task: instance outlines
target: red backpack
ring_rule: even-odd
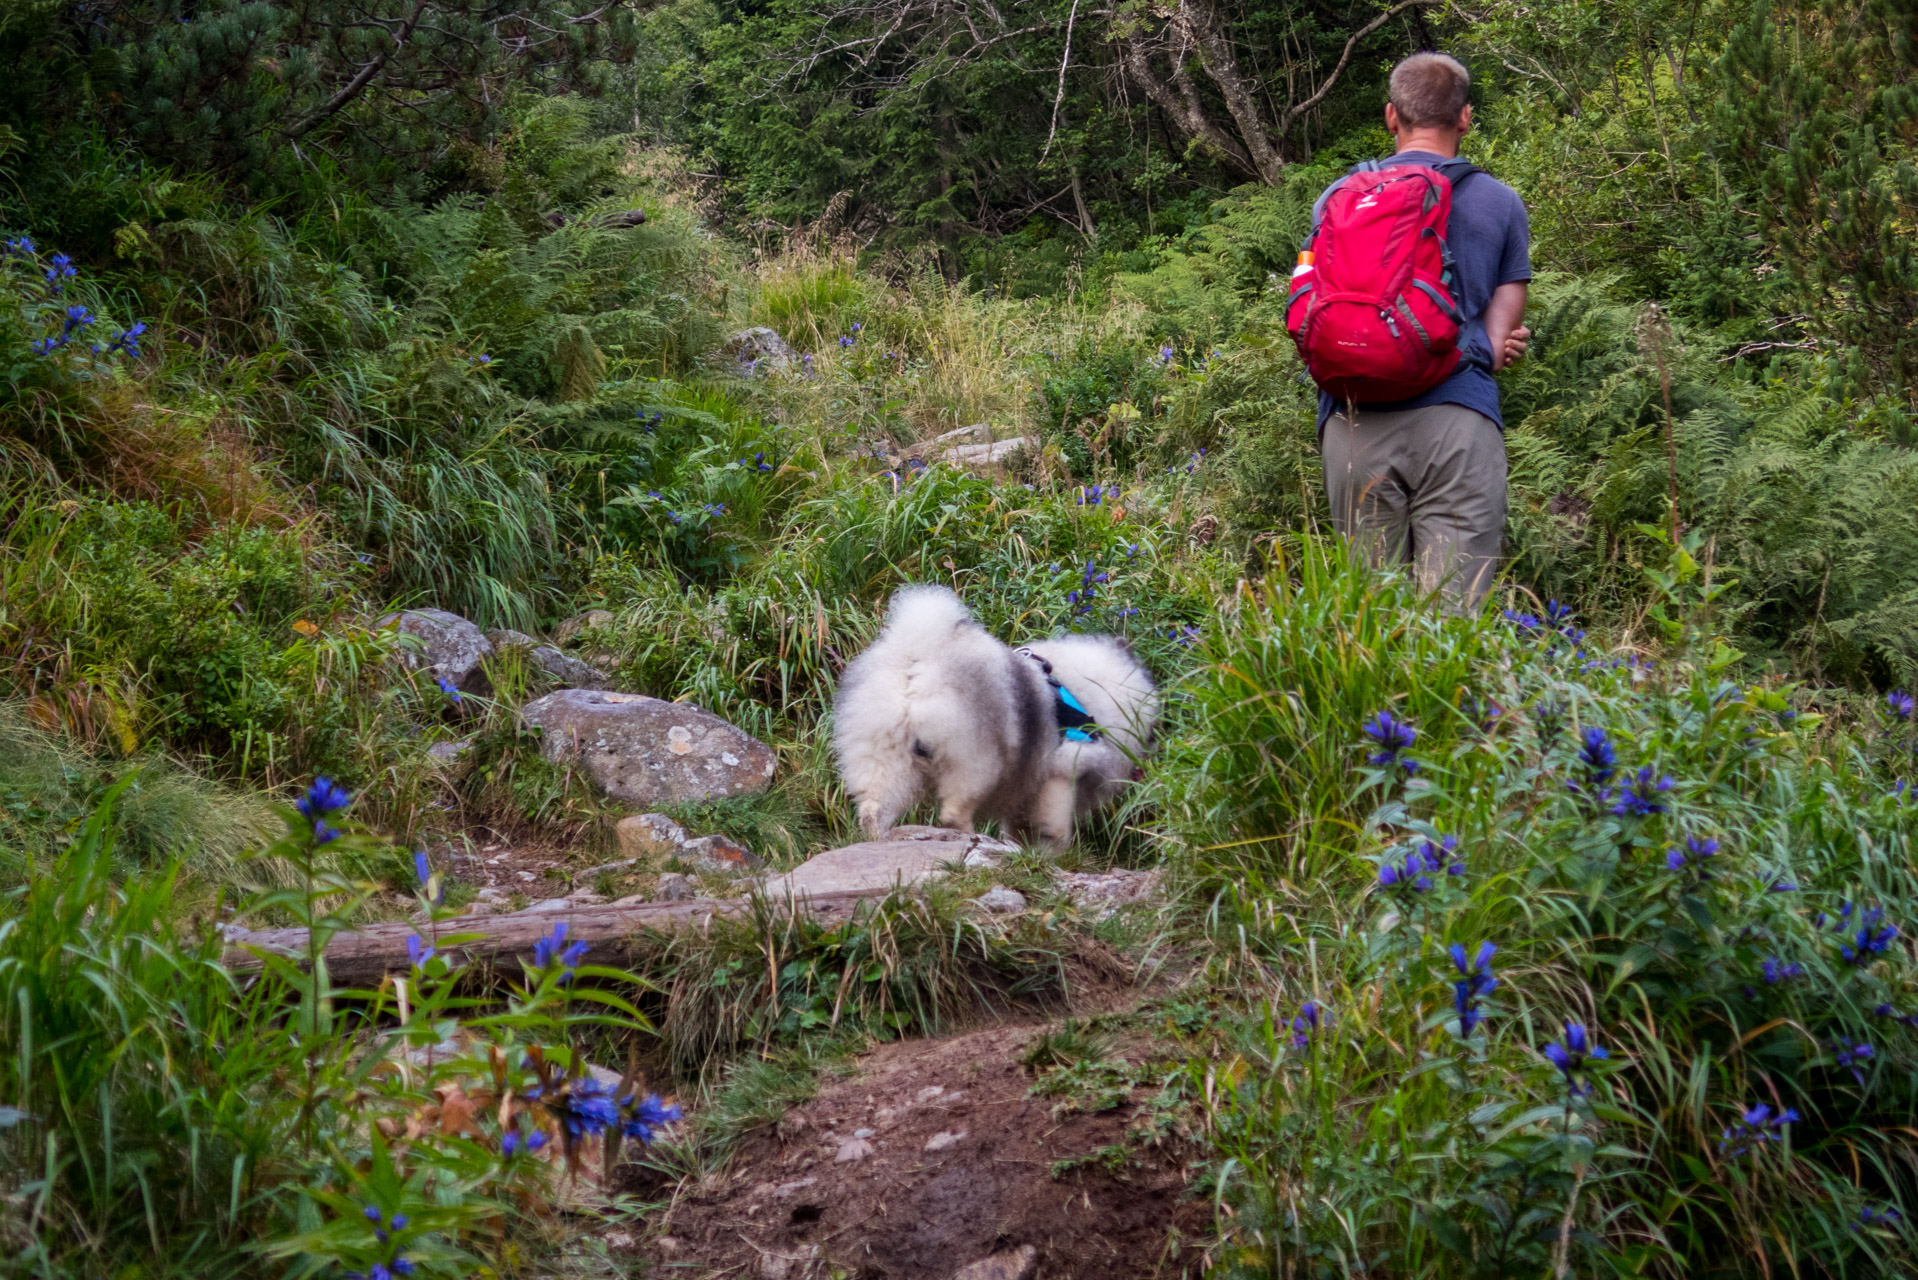
[[[1286,323],[1312,378],[1326,392],[1346,402],[1392,402],[1414,397],[1438,385],[1454,371],[1459,359],[1457,345],[1464,322],[1451,294],[1453,260],[1446,239],[1454,187],[1479,170],[1462,160],[1437,168],[1419,164],[1366,161],[1357,166],[1330,191],[1300,256],[1286,308]]]

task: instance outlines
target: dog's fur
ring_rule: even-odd
[[[957,595],[942,587],[914,586],[895,593],[880,637],[844,670],[835,705],[835,752],[862,827],[873,838],[890,829],[930,785],[940,804],[940,825],[969,832],[980,819],[997,818],[1014,834],[1060,849],[1070,840],[1076,818],[1114,799],[1131,779],[1156,730],[1160,704],[1153,680],[1122,639],[1069,634],[1026,647],[1050,664],[1053,676],[1080,701],[1100,727],[1090,742],[1066,740],[1057,726],[1055,699],[1041,663],[1004,645],[975,621]]]

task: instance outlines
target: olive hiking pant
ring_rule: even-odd
[[[1443,590],[1449,608],[1475,610],[1491,587],[1501,546],[1507,507],[1507,462],[1502,432],[1494,421],[1461,405],[1441,404],[1409,410],[1380,412],[1357,409],[1354,423],[1341,411],[1327,418],[1322,438],[1322,459],[1334,527],[1360,545],[1374,567],[1410,564],[1422,591]]]

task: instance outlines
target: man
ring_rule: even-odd
[[[1358,404],[1348,420],[1346,405],[1321,392],[1318,416],[1325,476],[1335,528],[1363,544],[1374,564],[1411,563],[1422,589],[1443,589],[1454,606],[1477,607],[1490,588],[1501,546],[1507,503],[1507,468],[1497,387],[1491,374],[1525,354],[1531,332],[1522,323],[1530,274],[1528,214],[1516,192],[1481,171],[1458,180],[1453,189],[1447,240],[1456,266],[1451,292],[1462,317],[1458,368],[1435,388],[1405,401]],[[1385,120],[1398,148],[1390,163],[1437,166],[1455,157],[1472,120],[1469,70],[1448,55],[1426,52],[1406,58],[1391,73]]]

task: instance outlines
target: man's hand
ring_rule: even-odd
[[[1527,298],[1527,283],[1519,280],[1497,286],[1487,307],[1484,322],[1495,371],[1522,357],[1528,348],[1531,331],[1522,324]]]

